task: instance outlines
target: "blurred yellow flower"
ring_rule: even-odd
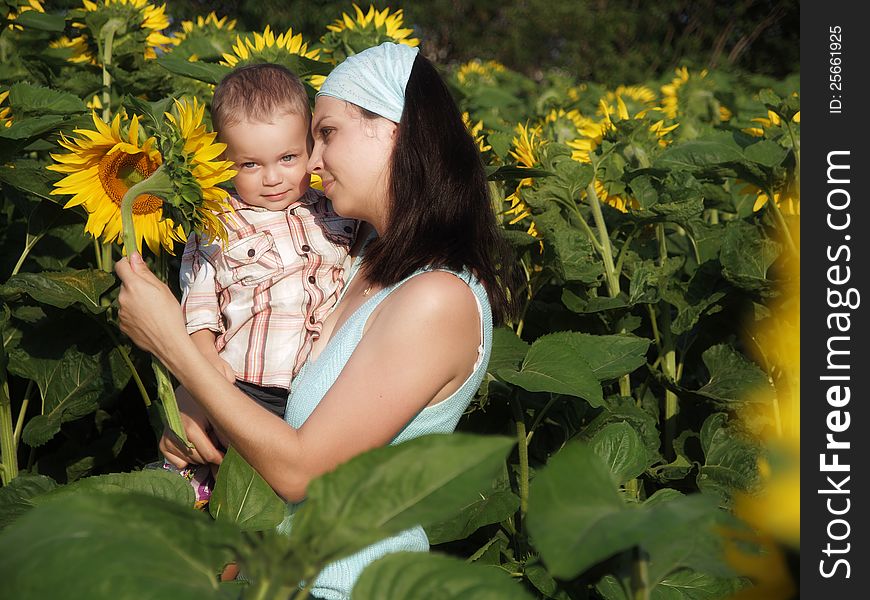
[[[471,123],[469,112],[462,112],[462,118],[467,130],[474,140],[478,148],[479,152],[483,153],[491,149],[490,145],[486,143],[485,138],[482,132],[483,128],[483,122],[479,121],[475,124]]]
[[[691,83],[700,83],[707,78],[708,72],[705,68],[693,77],[686,66],[675,68],[675,76],[670,83],[661,86],[662,98],[661,107],[668,119],[676,119],[680,110],[680,106],[683,92],[680,89]],[[719,121],[727,121],[731,119],[732,113],[728,108],[716,102],[718,109],[718,117]],[[709,95],[712,99],[713,82],[704,85],[704,93]]]
[[[194,31],[194,29],[206,29],[210,27],[215,29],[231,31],[235,29],[237,22],[235,19],[229,20],[227,16],[218,18],[216,14],[213,10],[204,19],[201,15],[197,17],[196,21],[182,21],[181,25],[184,33],[188,34]]]
[[[4,92],[0,92],[0,127],[9,127],[12,125],[11,108],[7,106],[5,107],[2,106],[3,103],[9,95],[8,91]]]
[[[89,12],[97,12],[108,9],[135,9],[125,11],[125,16],[137,23],[140,28],[147,31],[146,46],[144,56],[148,59],[153,59],[157,57],[157,49],[165,50],[167,46],[172,44],[173,40],[162,32],[169,27],[169,17],[165,14],[166,8],[165,4],[158,7],[152,4],[147,0],[101,0],[82,0],[84,9]]]
[[[7,26],[9,30],[23,30],[22,26],[13,23],[21,14],[30,11],[34,11],[42,13],[45,13],[41,0],[26,0],[26,2],[19,5],[16,10],[11,10],[5,19],[11,23]]]
[[[483,82],[489,84],[495,84],[497,81],[495,75],[506,71],[506,68],[501,63],[491,60],[484,62],[478,59],[472,59],[472,60],[462,64],[456,72],[456,77],[459,83],[463,85],[473,81]]]
[[[256,33],[236,37],[236,42],[232,47],[233,53],[224,53],[220,64],[231,67],[255,61],[270,62],[281,62],[281,55],[297,55],[314,60],[320,60],[320,49],[309,49],[308,43],[304,41],[301,33],[294,34],[292,28],[283,33],[276,36],[268,25],[262,34]],[[325,79],[321,74],[302,78],[318,89]]]
[[[353,4],[355,18],[343,12],[342,16],[327,27],[328,32],[340,33],[345,30],[363,31],[367,30],[380,33],[385,37],[378,40],[375,45],[385,41],[389,41],[414,47],[419,46],[421,40],[411,37],[413,29],[403,27],[403,10],[399,9],[391,14],[389,8],[378,11],[371,4],[368,11],[365,15],[357,4]]]
[[[775,112],[768,109],[766,117],[760,117],[751,119],[751,121],[760,125],[760,127],[751,127],[742,129],[742,131],[751,135],[758,137],[762,137],[767,129],[781,126],[782,120],[780,116]],[[800,113],[799,111],[792,117],[792,122],[800,124]]]
[[[67,36],[62,36],[48,43],[50,48],[67,48],[71,49],[72,53],[70,57],[66,59],[68,62],[76,64],[84,63],[93,64],[98,64],[95,55],[91,51],[88,44],[88,40],[86,35],[84,34],[71,38]]]

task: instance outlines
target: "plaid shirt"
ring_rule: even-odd
[[[206,244],[198,234],[190,235],[183,254],[180,275],[183,308],[188,334],[207,328],[217,333],[216,348],[220,356],[232,366],[238,379],[261,386],[289,388],[291,381],[306,360],[312,344],[320,336],[323,321],[334,306],[343,285],[349,250],[357,231],[357,221],[341,217],[333,212],[330,202],[321,192],[311,189],[298,201],[281,212],[247,205],[233,197],[230,202],[236,212],[225,211],[220,216],[227,228],[229,242],[223,249],[218,241]]]

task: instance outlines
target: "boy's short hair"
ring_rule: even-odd
[[[242,66],[235,69],[223,78],[215,89],[211,107],[211,113],[214,130],[219,133],[225,127],[235,125],[245,119],[260,121],[267,121],[278,112],[301,115],[310,123],[311,111],[307,92],[300,78],[287,68],[279,64],[261,63]]]

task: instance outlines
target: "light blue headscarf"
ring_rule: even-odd
[[[400,121],[404,106],[405,90],[415,59],[419,49],[400,44],[385,42],[347,58],[328,75],[316,97],[331,96],[357,105],[397,123]]]

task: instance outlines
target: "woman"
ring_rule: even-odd
[[[341,298],[325,322],[308,360],[293,385],[285,421],[249,401],[196,351],[185,331],[177,301],[135,254],[115,267],[122,282],[119,313],[122,329],[141,347],[153,353],[169,367],[193,398],[181,401],[186,432],[195,449],[189,450],[167,433],[159,444],[166,458],[180,467],[189,462],[220,462],[221,455],[208,436],[211,423],[285,500],[301,502],[309,481],[366,450],[430,433],[452,431],[482,380],[490,354],[492,320],[503,320],[514,312],[510,290],[517,278],[513,260],[493,217],[485,174],[476,148],[445,85],[432,65],[413,48],[388,42],[347,59],[330,74],[317,96],[312,124],[314,145],[307,169],[320,177],[337,213],[367,222],[374,232],[356,258]],[[357,576],[367,564],[389,551],[429,549],[422,528],[413,528],[328,567],[318,578],[313,594],[325,598],[347,598]]]

